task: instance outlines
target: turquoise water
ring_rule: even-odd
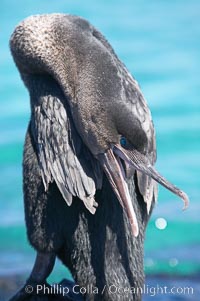
[[[56,12],[72,13],[83,16],[95,25],[107,38],[113,46],[116,52],[139,82],[151,109],[157,134],[158,155],[157,166],[161,173],[188,193],[191,201],[190,207],[186,212],[182,212],[182,203],[178,198],[160,187],[159,199],[147,231],[145,253],[145,265],[146,273],[192,274],[200,272],[200,204],[199,200],[200,190],[200,79],[200,0],[176,0],[172,1],[156,0],[146,1],[142,0],[78,1],[65,1],[61,0],[51,1],[2,0],[0,5],[0,104],[0,275],[11,275],[15,273],[28,273],[31,269],[35,252],[27,243],[25,231],[21,182],[22,184],[21,168],[23,141],[30,113],[28,94],[20,79],[11,57],[8,46],[9,37],[17,23],[24,18],[32,14]],[[168,224],[163,230],[157,229],[158,218],[163,218]],[[58,265],[54,277],[60,278],[60,275],[66,275],[66,270]]]

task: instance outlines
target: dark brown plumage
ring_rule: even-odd
[[[184,193],[161,177],[153,167],[156,160],[155,134],[150,112],[137,83],[117,57],[110,45],[98,31],[84,19],[69,15],[54,14],[30,17],[19,24],[12,35],[10,43],[12,53],[23,80],[29,91],[31,104],[31,119],[25,140],[23,168],[24,172],[24,197],[28,239],[38,252],[38,258],[28,283],[44,281],[50,272],[54,257],[58,256],[71,271],[77,283],[82,286],[93,285],[101,289],[107,285],[103,295],[87,294],[87,300],[140,300],[140,293],[131,293],[130,288],[143,286],[143,244],[145,228],[154,203],[157,197],[157,189],[155,180],[182,197],[187,206],[188,199]],[[109,287],[112,283],[130,290],[123,296],[109,294]],[[45,261],[43,270],[38,277],[37,272],[42,261]],[[22,300],[22,291],[12,300]],[[45,253],[47,260],[43,260]]]

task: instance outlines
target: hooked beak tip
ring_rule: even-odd
[[[189,198],[187,194],[185,192],[181,191],[180,197],[181,197],[184,203],[183,209],[182,210],[184,211],[188,208],[189,204]]]
[[[136,237],[137,238],[139,234],[139,230],[138,226],[136,227],[132,227],[132,225],[131,223],[132,230],[134,237]]]

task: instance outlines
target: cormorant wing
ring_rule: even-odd
[[[102,182],[102,171],[98,162],[91,154],[82,141],[75,128],[69,111],[65,106],[65,102],[57,95],[49,95],[46,93],[48,95],[43,95],[33,102],[32,111],[31,126],[34,139],[37,146],[38,157],[43,181],[46,191],[50,182],[55,181],[63,197],[69,206],[72,202],[72,196],[76,196],[82,200],[89,211],[94,214],[98,204],[95,201],[94,196],[97,188],[101,188]]]

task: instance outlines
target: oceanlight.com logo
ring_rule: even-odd
[[[94,294],[95,295],[103,295],[106,290],[108,294],[125,296],[130,294],[135,295],[141,295],[139,294],[148,295],[152,297],[159,295],[194,295],[194,287],[180,287],[172,286],[174,287],[156,285],[156,286],[145,285],[142,287],[120,287],[114,284],[110,286],[106,285],[101,289],[95,286],[91,285],[85,286],[87,287],[82,287],[76,284],[70,288],[59,284],[55,284],[51,286],[47,285],[39,285],[39,284],[34,287],[28,284],[25,288],[25,292],[28,294],[45,295],[57,295],[66,296],[72,293],[76,295]]]
[[[157,284],[158,285],[154,286],[144,285],[143,288],[137,287],[138,288],[134,288],[134,290],[136,294],[140,292],[142,294],[152,296],[152,297],[158,295],[193,295],[194,291],[194,288],[192,287],[180,287],[175,286],[171,287],[167,286],[161,286]]]

